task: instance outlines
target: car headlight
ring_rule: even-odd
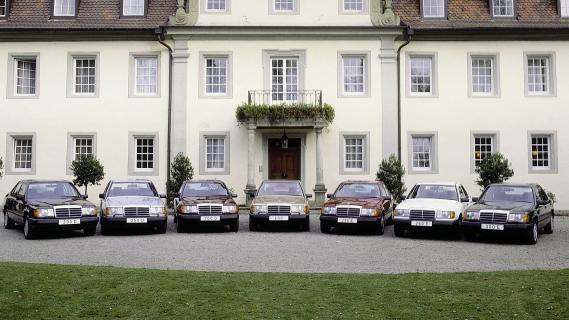
[[[360,212],[360,215],[363,216],[378,216],[379,213],[377,209],[375,208],[362,208]]]
[[[151,214],[149,215],[153,215],[157,216],[162,215],[166,215],[167,213],[166,207],[150,207],[149,213]]]
[[[435,215],[436,219],[454,219],[455,217],[455,213],[454,211],[450,211],[438,210],[436,212],[435,210]]]
[[[251,213],[262,214],[266,214],[267,212],[267,205],[253,205],[251,208]]]
[[[304,213],[304,205],[291,205],[291,213],[300,214],[300,213]]]
[[[105,215],[109,216],[110,215],[123,215],[124,213],[123,207],[107,207],[105,210]]]
[[[480,212],[478,211],[467,211],[464,217],[464,220],[469,220],[476,221],[480,219]]]
[[[410,209],[397,209],[395,210],[394,211],[394,216],[399,217],[408,218],[410,215]]]
[[[222,213],[229,214],[227,213],[232,214],[238,213],[238,209],[236,205],[230,205],[228,206],[223,206],[222,209]]]
[[[53,208],[39,208],[34,210],[34,217],[39,218],[51,217],[55,217],[55,214]]]
[[[529,221],[529,214],[527,213],[510,213],[508,216],[508,222],[524,223],[528,223]]]
[[[179,207],[178,211],[183,214],[194,214],[198,213],[198,207],[194,205],[192,206],[183,206],[183,205]]]
[[[337,213],[337,208],[335,207],[323,207],[321,211],[323,215],[336,215]]]
[[[96,215],[96,208],[94,207],[83,207],[82,210],[82,216],[92,216]]]

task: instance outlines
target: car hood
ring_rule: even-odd
[[[479,202],[474,204],[467,209],[472,210],[494,210],[515,211],[522,211],[524,212],[532,209],[534,204],[515,202]]]
[[[434,199],[409,199],[400,203],[397,207],[397,209],[413,209],[436,210],[455,211],[459,211],[461,204],[460,202],[454,200]]]
[[[255,198],[254,203],[255,204],[305,204],[306,202],[305,198],[304,197],[296,196],[263,196]]]
[[[203,197],[186,197],[181,200],[180,203],[184,205],[210,204],[232,205],[236,205],[235,201],[232,198],[228,197],[215,197],[211,198]]]
[[[350,197],[346,197],[344,198],[335,198],[326,202],[324,206],[339,206],[346,205],[355,206],[370,207],[374,207],[378,205],[382,200],[383,199],[377,198],[360,198]]]
[[[81,199],[71,199],[68,198],[64,199],[40,199],[27,201],[29,205],[35,207],[43,207],[64,206],[68,205],[81,206],[95,206],[91,202]]]
[[[114,206],[118,207],[139,205],[142,206],[164,206],[164,203],[161,198],[157,197],[132,196],[131,196],[126,197],[111,197],[106,199],[106,205],[111,207]]]

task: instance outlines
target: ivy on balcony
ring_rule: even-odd
[[[335,115],[335,110],[331,105],[324,103],[322,105],[297,103],[289,104],[252,104],[246,103],[237,107],[236,112],[236,119],[241,126],[251,122],[256,122],[260,120],[266,120],[272,124],[295,120],[298,121],[323,121],[328,125],[333,122]]]

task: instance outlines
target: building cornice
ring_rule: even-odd
[[[16,28],[12,29],[4,28],[0,30],[0,42],[4,42],[51,41],[133,41],[156,40],[155,29],[140,29],[136,30],[130,29],[80,29],[76,30],[64,29],[50,29]]]
[[[513,28],[497,27],[469,27],[465,28],[440,29],[438,28],[428,29],[414,29],[413,41],[564,41],[569,40],[569,28],[542,27],[542,28],[529,27],[525,28],[517,27]]]

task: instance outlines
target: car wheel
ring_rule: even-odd
[[[531,226],[531,231],[530,229],[527,235],[527,243],[532,245],[537,243],[538,235],[538,224],[534,221]]]
[[[325,233],[326,234],[331,233],[331,227],[329,223],[321,221],[320,224],[320,229],[321,233]]]
[[[388,219],[386,224],[389,225],[393,225],[394,223],[393,216],[393,212]]]
[[[259,228],[256,222],[255,222],[250,219],[249,222],[249,230],[252,232],[258,231],[259,229]]]
[[[545,226],[544,231],[545,234],[552,234],[554,229],[554,220],[555,220],[554,216],[551,216],[551,219],[549,223]]]
[[[36,231],[34,227],[30,225],[28,220],[27,217],[26,217],[24,221],[24,229],[23,227],[24,235],[25,239],[29,240],[34,239],[36,235]]]
[[[102,224],[101,225],[101,234],[104,235],[110,235],[112,232],[112,227],[110,225]]]
[[[233,232],[238,232],[239,228],[239,220],[238,220],[234,222],[230,225],[230,231]]]
[[[404,228],[399,225],[395,224],[394,227],[394,233],[396,237],[404,237],[405,235],[405,228]]]
[[[157,227],[156,232],[156,233],[161,234],[163,234],[167,232],[167,223],[166,221],[164,222]]]
[[[377,228],[376,233],[379,235],[383,235],[385,231],[385,219],[383,215],[380,220],[379,225]]]
[[[7,229],[13,229],[15,226],[15,222],[11,219],[6,211],[4,213],[4,228]]]
[[[94,226],[92,226],[84,228],[83,231],[86,236],[94,236],[96,232],[96,225]]]
[[[464,230],[463,232],[463,236],[466,241],[475,241],[477,236],[477,233],[475,231],[469,230]]]
[[[178,219],[177,224],[176,231],[179,233],[184,233],[186,230],[184,222],[182,220]]]

